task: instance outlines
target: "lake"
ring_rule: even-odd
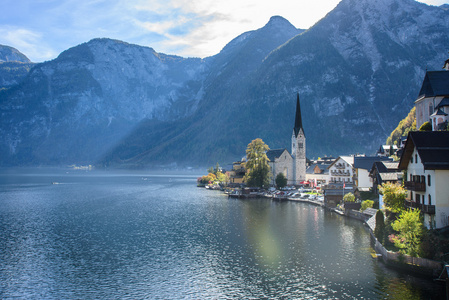
[[[361,222],[343,217],[312,205],[293,202],[273,202],[266,199],[244,200],[230,199],[222,193],[195,187],[198,174],[189,173],[180,175],[174,173],[128,172],[111,173],[96,171],[91,172],[55,169],[8,170],[2,169],[0,175],[0,298],[67,299],[284,299],[438,299],[444,297],[444,286],[429,280],[387,268],[382,262],[372,258],[369,231]]]

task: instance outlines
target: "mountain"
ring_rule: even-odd
[[[8,88],[19,83],[23,79],[24,79],[33,65],[34,65],[26,56],[16,49],[5,45],[0,45],[0,90],[4,88]]]
[[[106,39],[96,39],[65,51],[55,60],[35,65],[21,83],[0,92],[0,135],[5,138],[0,143],[1,164],[42,164],[95,163],[112,166],[142,167],[176,163],[202,166],[228,162],[241,158],[250,140],[260,137],[272,148],[290,148],[290,138],[293,125],[296,93],[300,94],[308,157],[366,152],[373,153],[413,105],[426,69],[440,69],[447,57],[446,48],[449,43],[449,10],[409,0],[343,0],[333,11],[307,31],[297,29],[281,17],[273,17],[263,28],[242,34],[233,40],[217,55],[203,59],[179,57],[156,53],[153,49]]]
[[[10,61],[16,62],[29,63],[31,62],[26,56],[16,49],[15,48],[4,45],[0,45],[0,62],[12,62]]]
[[[2,116],[0,131],[5,140],[0,146],[0,154],[10,162],[21,164],[45,164],[75,162],[90,162],[94,161],[126,134],[142,119],[156,117],[162,120],[174,120],[180,117],[184,117],[194,110],[197,102],[196,95],[200,89],[205,63],[199,59],[189,59],[157,53],[153,49],[107,39],[96,39],[63,52],[55,60],[36,65],[21,83],[0,93],[0,109]]]
[[[0,111],[3,117],[1,121],[0,132],[4,138],[4,143],[0,144],[0,154],[4,159],[2,164],[38,164],[91,163],[97,160],[129,134],[137,124],[143,120],[153,120],[152,124],[185,118],[196,112],[200,101],[205,95],[205,85],[212,86],[240,81],[237,77],[230,80],[224,74],[232,72],[231,64],[243,60],[239,52],[254,48],[261,60],[272,50],[300,32],[284,19],[275,16],[265,28],[234,40],[219,54],[204,60],[196,58],[184,58],[157,53],[153,49],[107,39],[96,39],[72,48],[60,54],[55,60],[36,65],[21,84],[0,93]],[[263,43],[254,42],[254,37],[259,35],[268,34],[260,38]],[[241,72],[248,72],[249,64]],[[273,33],[268,31],[271,26]]]
[[[272,148],[290,148],[290,137],[293,126],[296,91],[300,94],[304,128],[307,139],[307,157],[356,153],[373,153],[411,108],[417,96],[426,69],[440,69],[447,56],[445,49],[449,43],[449,16],[447,10],[408,0],[357,1],[343,0],[335,9],[309,30],[293,38],[273,51],[262,60],[254,71],[248,72],[232,85],[220,83],[207,88],[197,113],[190,119],[166,132],[153,124],[144,124],[104,160],[118,164],[147,165],[158,161],[197,162],[203,160],[212,166],[216,161],[227,162],[242,157],[247,144],[253,139],[260,137]],[[147,137],[140,132],[147,132],[153,127],[159,135],[156,144],[152,142],[154,136]],[[121,155],[125,145],[135,145],[139,151]],[[178,132],[173,137],[169,132]]]

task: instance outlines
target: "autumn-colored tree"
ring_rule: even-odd
[[[379,187],[379,191],[383,196],[383,200],[385,208],[388,209],[394,213],[398,213],[402,212],[405,208],[405,200],[407,193],[405,189],[401,185],[392,183],[384,183]]]
[[[400,140],[402,136],[407,136],[409,131],[416,131],[416,118],[415,114],[416,110],[414,106],[409,113],[404,119],[400,121],[398,125],[393,131],[387,139],[386,144],[391,145],[400,145]]]
[[[270,176],[270,171],[269,160],[266,154],[269,148],[259,137],[248,144],[246,151],[246,156],[247,160],[245,166],[247,171],[245,175],[245,181],[248,186],[259,187],[269,186]]]

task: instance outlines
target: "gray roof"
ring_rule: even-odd
[[[329,164],[313,164],[309,166],[306,171],[307,174],[315,174],[314,171],[314,170],[317,165],[320,169],[323,175],[329,173],[329,169],[327,168],[331,165]]]
[[[424,97],[428,97],[443,96],[449,95],[449,71],[428,71],[425,76],[422,85],[418,98]]]
[[[409,132],[408,138],[399,164],[400,169],[406,169],[409,163],[414,150],[416,148],[420,158],[421,163],[423,164],[425,170],[449,170],[449,131],[417,131],[415,132]]]
[[[375,156],[371,157],[356,156],[355,158],[354,156],[354,168],[359,169],[364,169],[369,171],[372,169],[373,165],[375,162],[384,161],[392,161],[392,159],[384,157]]]
[[[276,158],[279,158],[286,149],[284,148],[282,149],[276,149],[268,150],[266,153],[266,154],[268,158],[271,162],[274,162]]]
[[[396,172],[389,172],[387,173],[379,173],[379,175],[382,181],[398,181],[398,173]]]
[[[440,108],[445,106],[449,106],[449,96],[445,97],[444,97],[437,106],[436,108]]]

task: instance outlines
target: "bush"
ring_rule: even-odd
[[[367,209],[368,208],[372,208],[374,204],[374,201],[372,200],[366,200],[362,202],[361,205],[361,211],[363,211]]]
[[[355,198],[354,194],[349,192],[350,193],[345,194],[343,198],[343,201],[346,202],[355,202]]]
[[[427,121],[428,122],[424,122],[419,129],[419,131],[432,131],[432,127],[431,123]]]

